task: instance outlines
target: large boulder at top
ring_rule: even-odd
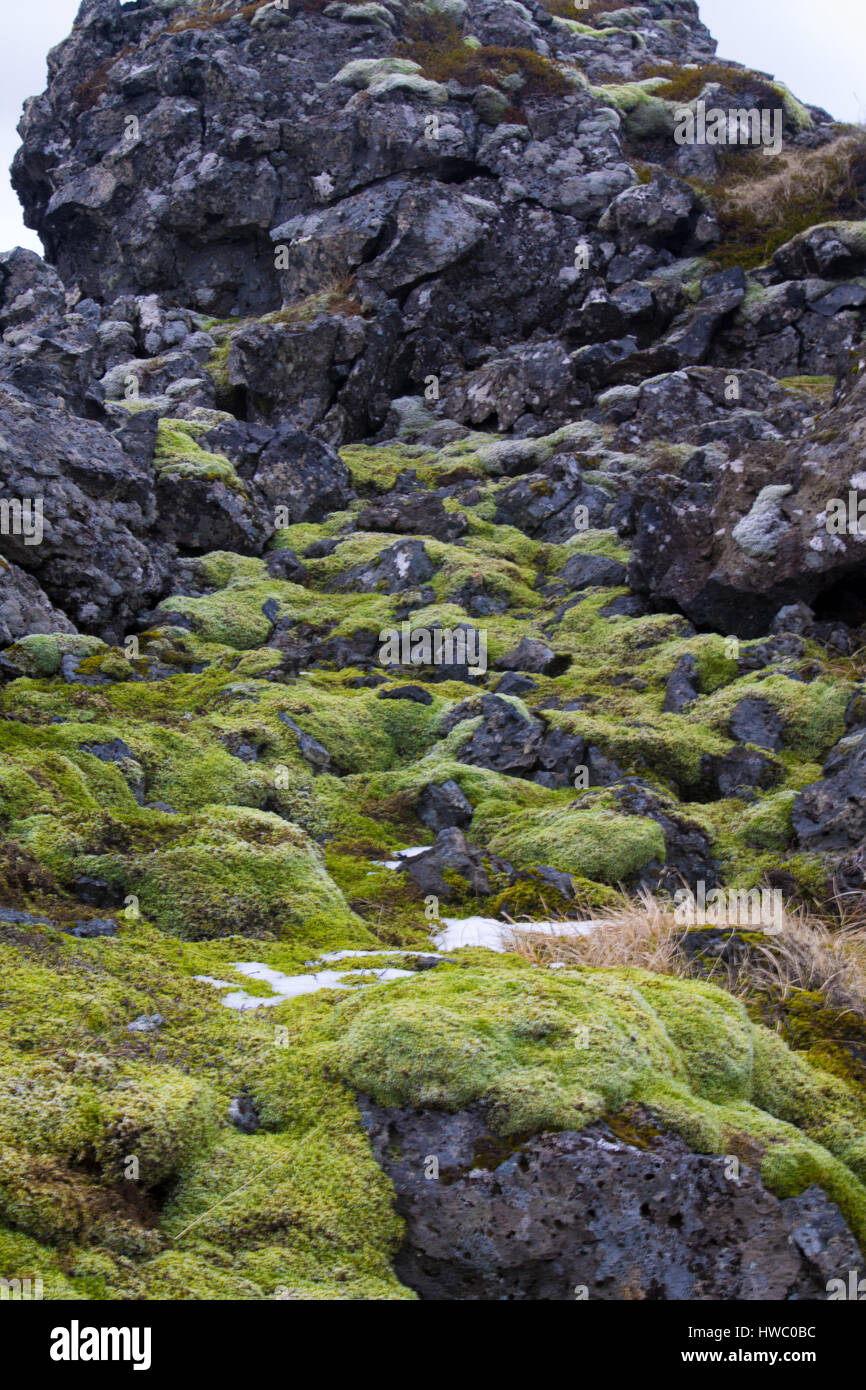
[[[28,103],[14,173],[15,186],[63,279],[98,298],[150,291],[177,295],[184,304],[215,314],[262,312],[328,288],[353,273],[370,303],[417,288],[405,306],[423,335],[444,332],[454,354],[467,331],[482,341],[517,339],[555,313],[562,294],[557,278],[583,225],[634,181],[619,140],[621,118],[610,102],[570,79],[559,63],[599,68],[599,42],[574,33],[540,4],[503,10],[485,0],[444,7],[432,18],[441,51],[465,48],[451,82],[426,75],[412,42],[420,20],[415,7],[330,5],[298,0],[281,7],[230,0],[215,10],[187,0],[121,6],[114,0],[84,0],[72,35],[53,52],[48,89]],[[627,81],[644,59],[706,59],[715,49],[694,3],[661,6],[642,12],[639,50],[631,17],[613,15],[606,29],[610,51]],[[467,37],[517,56],[500,75],[461,73],[472,53]]]

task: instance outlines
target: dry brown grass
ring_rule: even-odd
[[[859,925],[831,929],[827,923],[804,914],[786,914],[783,930],[778,936],[754,947],[738,966],[729,970],[727,979],[720,981],[733,993],[744,996],[759,992],[769,995],[783,1005],[797,992],[819,993],[832,1007],[850,1012],[861,1018],[866,1017],[866,929]]]
[[[532,50],[487,45],[475,48],[466,43],[461,25],[452,17],[441,12],[413,10],[405,17],[402,26],[403,38],[394,51],[396,55],[418,62],[425,78],[442,83],[455,81],[469,88],[485,85],[496,87],[505,78],[519,75],[522,81],[519,98],[562,95],[570,90],[569,84],[554,62]],[[520,112],[521,107],[515,105],[507,119]]]
[[[840,136],[826,145],[813,150],[794,148],[778,157],[782,167],[761,177],[734,181],[728,188],[728,202],[735,207],[748,207],[758,220],[767,224],[797,205],[805,194],[821,203],[830,198],[839,199],[854,198],[866,166],[866,135],[858,132]]]
[[[731,962],[690,961],[682,948],[684,927],[676,920],[672,903],[645,892],[619,907],[606,911],[596,931],[585,937],[547,937],[521,931],[515,923],[513,950],[533,964],[597,968],[639,968],[680,978],[697,977],[708,979],[740,997],[767,995],[782,1004],[797,991],[819,992],[830,1005],[866,1019],[866,924],[858,907],[856,913],[839,899],[836,925],[800,910],[785,910],[779,934],[763,935],[746,927],[750,947]]]
[[[645,891],[635,899],[605,911],[596,931],[585,937],[544,937],[521,931],[519,922],[514,928],[514,951],[525,959],[537,964],[549,965],[555,963],[596,968],[641,968],[665,974],[683,975],[688,973],[688,965],[678,946],[684,928],[676,922],[672,905]]]
[[[766,262],[783,243],[814,225],[837,218],[857,220],[866,216],[861,190],[866,180],[866,133],[852,131],[815,150],[794,148],[774,159],[765,173],[761,168],[762,155],[755,153],[730,158],[728,173],[709,192],[715,205],[723,235],[717,258],[748,267]]]

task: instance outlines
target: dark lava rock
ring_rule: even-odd
[[[615,1124],[596,1123],[578,1132],[545,1133],[508,1144],[488,1129],[482,1107],[475,1105],[459,1112],[386,1110],[360,1097],[361,1116],[377,1159],[395,1187],[397,1210],[406,1223],[404,1242],[393,1263],[399,1278],[424,1300],[501,1301],[643,1300],[752,1301],[825,1299],[828,1279],[863,1264],[857,1243],[837,1207],[814,1185],[796,1197],[780,1199],[766,1189],[756,1169],[742,1164],[737,1179],[726,1176],[727,1158],[692,1153],[680,1138],[659,1131],[645,1112],[630,1112],[625,1130],[641,1139],[620,1138]],[[429,1178],[431,1157],[438,1161],[438,1177]]]
[[[352,567],[329,584],[329,588],[362,592],[373,592],[380,591],[390,594],[419,588],[434,576],[436,570],[421,540],[402,540],[385,549],[369,564]]]
[[[759,698],[747,697],[740,701],[733,709],[730,720],[730,728],[731,736],[743,744],[750,744],[777,752],[782,746],[782,721],[775,709],[768,701]]]
[[[257,1106],[245,1088],[235,1097],[230,1102],[227,1113],[227,1120],[243,1133],[252,1134],[259,1130],[261,1123],[260,1115]]]
[[[590,587],[618,587],[626,583],[626,565],[620,561],[602,555],[578,554],[569,559],[563,569],[561,576],[562,581],[570,591],[578,591]]]
[[[0,922],[9,925],[20,925],[24,926],[39,925],[52,925],[52,920],[51,916],[33,914],[10,908],[0,908]]]
[[[570,663],[570,657],[558,655],[541,640],[523,637],[517,647],[496,661],[496,668],[500,670],[523,672],[555,676],[562,673]]]
[[[861,845],[866,838],[866,733],[860,732],[845,737],[834,747],[823,768],[823,779],[802,789],[794,803],[793,824],[800,846],[811,851],[838,850]]]
[[[531,691],[538,689],[537,683],[527,676],[519,672],[507,671],[496,686],[496,693],[502,695],[521,696]]]
[[[442,784],[429,783],[420,792],[415,809],[419,819],[436,833],[447,828],[454,827],[465,828],[471,821],[474,812],[474,808],[455,781],[450,779]]]
[[[707,756],[702,762],[721,799],[732,797],[752,798],[757,789],[767,789],[776,784],[781,774],[779,767],[770,759],[757,751],[744,747],[735,747],[721,757]]]
[[[432,704],[433,697],[421,686],[413,684],[400,686],[378,691],[377,698],[385,699],[406,700],[426,706]]]
[[[526,718],[514,705],[496,695],[482,696],[477,712],[482,715],[483,721],[457,755],[461,761],[482,766],[513,775],[529,777],[536,766],[545,731],[544,722],[535,718]]]
[[[668,679],[663,707],[663,712],[682,713],[699,695],[697,683],[697,663],[692,655],[686,654],[680,660]]]
[[[60,930],[79,939],[89,939],[103,937],[116,936],[119,930],[117,922],[112,919],[93,918],[85,921],[79,921],[69,924],[59,924]]]
[[[272,578],[286,580],[293,583],[299,584],[303,583],[306,573],[305,568],[293,549],[288,548],[280,550],[270,551],[264,557],[267,569]]]
[[[151,1015],[142,1015],[126,1025],[127,1031],[134,1032],[148,1033],[157,1031],[164,1024],[165,1020],[163,1015],[158,1013]]]
[[[122,903],[124,896],[122,889],[102,878],[90,875],[80,875],[71,885],[77,900],[90,906],[101,907],[113,907]]]
[[[372,504],[360,512],[356,520],[357,528],[362,531],[382,531],[408,535],[425,535],[444,541],[452,542],[465,533],[468,523],[465,514],[446,511],[441,499],[429,493],[415,493],[407,495],[393,495]]]
[[[74,633],[74,626],[59,609],[55,608],[35,580],[16,565],[8,563],[0,555],[0,646],[6,645],[21,637],[36,633]]]
[[[301,754],[317,773],[331,771],[331,756],[327,749],[312,736],[304,732],[285,711],[278,711],[278,718],[298,735],[298,746]]]
[[[453,901],[457,895],[453,886],[444,879],[443,874],[446,870],[464,879],[468,890],[478,896],[487,896],[491,891],[490,873],[501,874],[511,882],[515,876],[512,866],[498,857],[469,844],[457,826],[441,829],[431,850],[401,862],[402,866],[425,896],[434,895],[446,901]]]
[[[643,872],[641,881],[644,886],[656,889],[660,887],[672,893],[684,883],[703,881],[710,888],[720,883],[720,867],[713,854],[711,838],[702,826],[683,815],[679,809],[648,788],[635,785],[623,785],[614,792],[618,807],[625,814],[652,819],[661,827],[665,840],[665,865],[651,866]]]

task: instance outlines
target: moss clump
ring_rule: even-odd
[[[158,473],[180,478],[194,478],[210,481],[222,481],[235,490],[242,491],[242,486],[232,463],[222,455],[215,454],[203,448],[197,443],[196,436],[206,431],[206,427],[196,425],[192,422],[162,418],[159,422],[153,463]]]
[[[802,760],[821,762],[829,750],[845,733],[845,710],[854,688],[828,676],[809,682],[793,681],[776,672],[762,679],[747,676],[720,690],[700,703],[700,714],[689,712],[688,721],[726,732],[734,707],[745,698],[760,699],[770,704],[781,719],[783,748],[791,750]]]
[[[490,1126],[505,1137],[545,1129],[573,1129],[637,1103],[699,1151],[725,1153],[744,1134],[756,1142],[763,1180],[781,1196],[794,1195],[816,1181],[840,1207],[860,1240],[866,1239],[866,1156],[863,1100],[854,1089],[787,1049],[781,1038],[750,1022],[743,1005],[715,986],[651,975],[640,970],[571,971],[556,978],[505,959],[495,967],[481,963],[480,955],[467,952],[464,970],[395,986],[390,994],[348,1000],[337,1009],[343,1025],[338,1064],[344,1078],[385,1106],[436,1106],[454,1110],[480,1100],[490,1107]]]
[[[242,958],[244,942],[184,945],[138,921],[110,941],[75,942],[48,929],[32,929],[0,942],[3,985],[0,1013],[0,1084],[12,1100],[0,1117],[0,1261],[6,1278],[40,1277],[46,1298],[124,1299],[407,1298],[389,1265],[402,1229],[391,1207],[389,1184],[372,1158],[352,1096],[328,1071],[335,995],[314,996],[257,1013],[236,1014],[222,1005],[219,992],[191,975],[233,976],[231,962]],[[226,1119],[229,1102],[242,1089],[252,1097],[262,1122],[258,1134],[242,1136]],[[255,954],[281,971],[303,968],[304,957],[289,947],[259,942]],[[128,1032],[127,1023],[139,1015],[157,1013],[163,1020],[154,1034]]]
[[[166,928],[182,936],[207,937],[237,932],[246,935],[300,931],[311,944],[331,944],[351,934],[360,946],[370,940],[360,921],[354,918],[326,871],[319,849],[296,827],[273,814],[239,808],[210,807],[190,819],[188,832],[173,842],[130,864],[130,875],[140,897],[142,910]]]
[[[638,817],[621,816],[609,811],[590,811],[564,805],[560,808],[508,813],[500,802],[481,802],[472,823],[491,849],[520,866],[545,864],[585,878],[612,885],[633,881],[652,861],[663,865],[665,857],[664,835],[656,822]]]
[[[80,634],[57,633],[53,634],[35,634],[26,636],[5,649],[3,657],[24,675],[35,678],[50,677],[58,673],[64,656],[70,655],[79,660],[107,651],[106,645],[98,638]]]
[[[824,1069],[856,1084],[861,1088],[866,1088],[866,1022],[861,1005],[848,1001],[852,1006],[848,1007],[843,998],[831,1003],[820,990],[793,989],[781,997],[764,996],[756,1001],[758,1009],[765,1008],[770,1020],[793,1050],[808,1054],[808,1058]]]
[[[835,376],[799,376],[780,379],[778,384],[793,393],[803,393],[817,397],[821,403],[829,405],[832,401],[835,388]]]
[[[671,136],[674,129],[674,106],[657,94],[662,80],[653,76],[642,82],[614,83],[589,88],[592,95],[623,114],[626,133],[636,141]]]
[[[417,7],[403,21],[403,40],[396,50],[396,56],[416,62],[427,79],[443,84],[452,81],[469,88],[506,86],[507,90],[519,92],[519,103],[532,98],[561,95],[572,89],[573,85],[555,62],[532,50],[491,45],[472,45],[465,39],[460,24],[447,13]],[[524,119],[520,105],[514,104],[503,113],[505,122]]]

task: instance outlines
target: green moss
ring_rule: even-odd
[[[299,932],[311,944],[333,944],[351,934],[359,945],[370,940],[361,923],[354,918],[326,871],[319,849],[296,827],[271,813],[223,807],[206,808],[190,820],[187,834],[129,865],[130,877],[140,897],[142,910],[164,927],[186,936],[222,936],[234,931],[246,935]]]
[[[395,986],[387,998],[371,995],[341,1003],[340,1070],[347,1080],[385,1105],[459,1108],[479,1100],[489,1105],[491,1126],[502,1135],[574,1128],[638,1102],[700,1151],[727,1153],[738,1136],[749,1134],[763,1151],[762,1177],[780,1195],[790,1195],[817,1181],[840,1206],[862,1242],[866,1234],[866,1190],[863,1186],[863,1101],[853,1089],[791,1052],[771,1032],[751,1024],[742,1005],[714,986],[658,977],[637,970],[567,972],[556,977],[506,960],[494,968],[469,953],[462,971]]]
[[[62,658],[68,654],[81,659],[107,650],[105,644],[98,638],[80,634],[29,634],[5,649],[4,657],[24,675],[36,678],[54,676],[60,669]]]
[[[835,376],[798,376],[780,379],[779,384],[785,389],[795,393],[802,393],[817,397],[823,404],[831,404],[835,388]]]
[[[821,762],[831,747],[843,736],[845,729],[845,710],[853,688],[828,676],[809,682],[794,681],[777,672],[762,679],[747,676],[725,687],[705,700],[686,717],[690,723],[726,731],[734,708],[744,697],[762,699],[773,707],[781,719],[783,747],[811,762]]]
[[[218,551],[195,562],[196,597],[170,596],[161,609],[189,616],[191,631],[164,622],[143,635],[135,658],[88,637],[31,637],[6,650],[22,676],[0,687],[0,898],[57,924],[98,911],[117,918],[117,937],[78,942],[52,927],[0,925],[0,1083],[13,1097],[0,1120],[0,1253],[12,1271],[36,1260],[51,1298],[406,1298],[390,1268],[401,1230],[358,1119],[353,1086],[398,1103],[454,1105],[483,1100],[505,1136],[646,1110],[701,1151],[759,1153],[765,1177],[784,1193],[818,1181],[863,1231],[862,1153],[855,1043],[839,1042],[840,1018],[809,1025],[804,1010],[766,1014],[805,1054],[792,1061],[722,992],[629,971],[552,973],[485,952],[463,952],[427,974],[355,995],[342,989],[273,1005],[267,986],[236,971],[250,957],[286,973],[308,973],[319,951],[429,947],[422,895],[408,876],[379,866],[399,847],[432,841],[417,812],[422,787],[454,779],[473,807],[470,841],[511,861],[523,876],[512,884],[492,873],[491,894],[479,904],[459,880],[455,910],[544,919],[611,907],[644,867],[664,863],[664,835],[654,820],[624,814],[615,789],[557,790],[460,761],[481,710],[441,738],[442,719],[458,704],[497,685],[496,660],[526,636],[544,639],[566,660],[559,676],[540,676],[516,709],[582,740],[655,788],[665,807],[705,829],[728,886],[748,886],[783,868],[810,901],[827,894],[823,858],[790,854],[792,802],[841,733],[854,684],[813,644],[799,663],[808,682],[760,672],[743,677],[719,634],[693,635],[678,615],[601,616],[618,590],[587,591],[570,607],[556,581],[571,554],[628,555],[613,531],[592,531],[551,546],[493,520],[508,480],[567,450],[609,495],[651,465],[678,474],[688,450],[650,448],[640,457],[614,452],[608,430],[583,421],[538,440],[512,440],[474,432],[438,450],[402,442],[343,450],[359,495],[376,495],[409,469],[425,487],[472,481],[473,491],[445,500],[469,519],[458,545],[423,539],[434,568],[432,603],[410,594],[359,593],[348,571],[368,564],[397,537],[355,530],[362,497],[325,521],[286,528],[275,540],[300,550],[328,536],[341,540],[333,555],[306,559],[303,584],[272,580],[262,560]],[[487,631],[491,669],[483,685],[421,680],[431,704],[380,698],[369,672],[320,661],[329,639],[397,627],[410,604],[413,624],[471,622]],[[708,794],[706,760],[729,751],[731,709],[745,695],[769,700],[785,725],[777,787],[751,801],[692,802]],[[162,458],[212,465],[199,442],[208,420],[164,424]],[[686,654],[696,661],[698,698],[682,715],[662,712],[669,674]],[[265,610],[315,645],[314,668],[297,673],[271,639]],[[225,1117],[241,1087],[254,1099],[263,1127],[241,1137]],[[200,974],[270,1000],[259,1011],[233,1013]],[[535,870],[546,863],[574,875],[577,902],[555,901]],[[457,597],[480,583],[507,611],[473,619]],[[77,896],[82,875],[105,880],[112,907],[87,909]],[[58,673],[68,651],[99,685],[68,684]],[[310,765],[294,725],[325,747],[330,763]],[[153,1034],[127,1031],[132,1018],[160,1013],[165,1021]],[[143,1165],[132,1194],[123,1164],[132,1151]],[[109,763],[85,747],[124,742]],[[213,328],[224,342],[238,323]]]
[[[204,428],[187,421],[163,418],[159,421],[154,457],[154,465],[158,473],[164,473],[173,477],[185,478],[192,477],[210,481],[220,481],[237,491],[242,491],[242,485],[231,462],[222,455],[203,449],[196,441],[196,435],[204,433]]]
[[[634,140],[665,138],[673,134],[675,122],[675,106],[659,94],[662,87],[662,78],[652,77],[644,81],[588,87],[592,96],[617,110],[623,115],[626,134]]]
[[[190,978],[192,974],[229,975],[244,942],[183,945],[138,922],[110,942],[75,942],[43,929],[0,943],[4,1007],[0,1011],[0,1079],[15,1099],[0,1116],[0,1261],[5,1277],[41,1277],[46,1298],[406,1298],[390,1267],[400,1233],[385,1177],[372,1158],[352,1096],[328,1072],[334,995],[305,998],[262,1015],[233,1013],[221,1004],[219,992]],[[258,1107],[263,1127],[256,1136],[241,1135],[225,1120],[229,1102],[244,1085]],[[255,953],[279,969],[298,968],[304,960],[288,948],[260,942]],[[125,1024],[137,1015],[157,1013],[165,1020],[156,1034],[129,1034]]]
[[[745,844],[761,849],[783,849],[789,842],[792,835],[792,813],[796,792],[786,790],[766,796],[754,807],[746,811],[739,820],[739,833]]]
[[[653,860],[663,864],[665,856],[664,836],[656,822],[638,817],[619,816],[612,812],[572,809],[566,804],[559,808],[509,813],[499,801],[482,803],[477,807],[473,824],[477,833],[492,850],[520,866],[544,864],[596,881],[614,885],[632,880]]]

